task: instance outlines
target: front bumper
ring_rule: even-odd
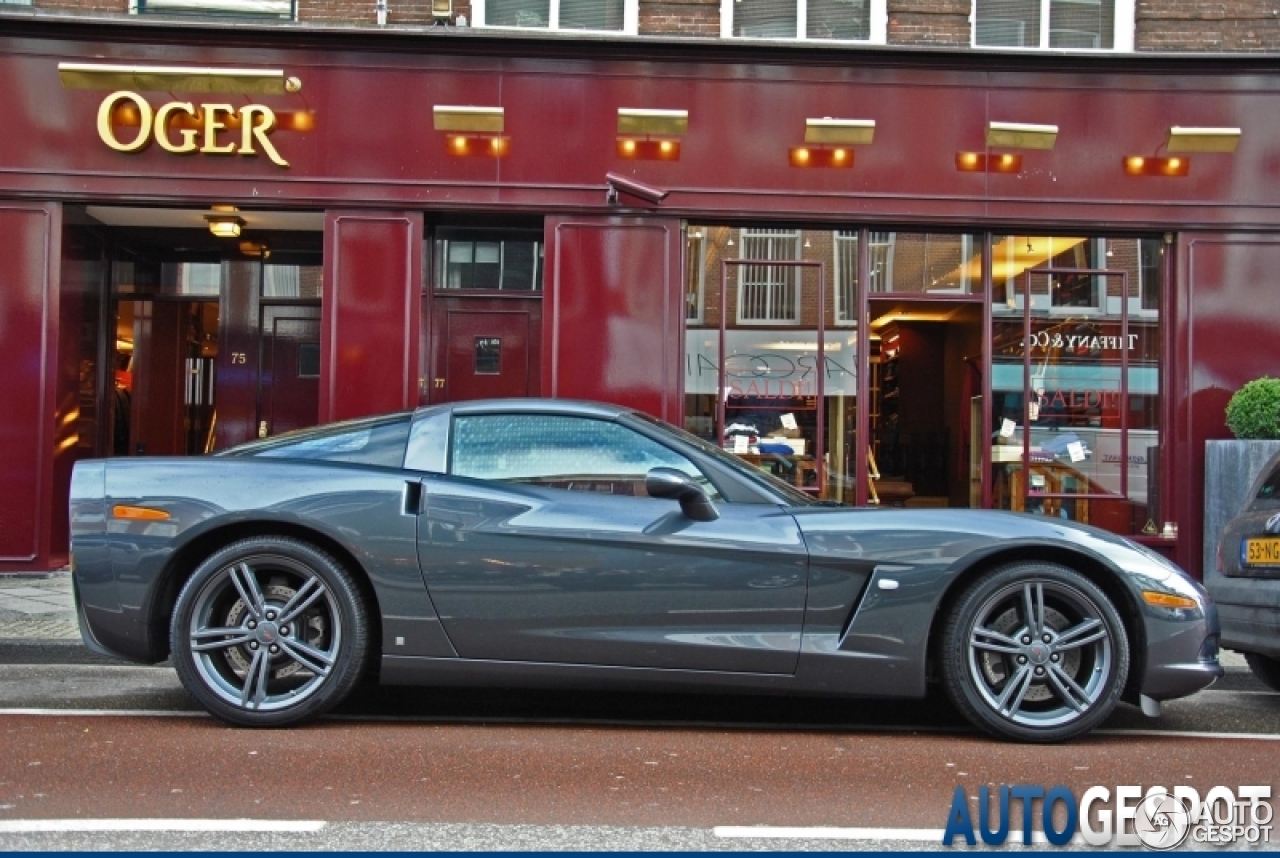
[[[1194,618],[1179,617],[1173,612],[1149,611],[1146,618],[1147,636],[1146,667],[1140,689],[1141,694],[1158,701],[1162,701],[1187,696],[1207,687],[1223,675],[1224,671],[1218,660],[1220,633],[1217,606],[1206,598],[1202,615]]]

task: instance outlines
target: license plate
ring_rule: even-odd
[[[1258,537],[1245,539],[1242,544],[1241,553],[1241,564],[1248,566],[1280,566],[1280,537]]]

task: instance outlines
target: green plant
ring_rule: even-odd
[[[1280,439],[1280,379],[1263,376],[1247,383],[1233,394],[1226,408],[1226,424],[1231,431],[1238,439]]]

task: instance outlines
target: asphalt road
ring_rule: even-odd
[[[312,725],[278,731],[230,728],[198,712],[169,667],[129,667],[92,656],[75,645],[0,645],[0,849],[757,849],[937,848],[957,785],[974,797],[979,784],[1065,784],[1078,795],[1092,785],[1189,785],[1203,794],[1216,785],[1267,784],[1278,794],[1275,760],[1280,757],[1280,699],[1237,668],[1209,692],[1171,703],[1155,721],[1124,705],[1101,731],[1071,744],[1045,747],[1006,744],[972,732],[942,700],[900,702],[722,696],[527,693],[363,687],[339,712]],[[732,837],[726,827],[801,829],[788,838]]]

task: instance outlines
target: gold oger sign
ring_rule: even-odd
[[[100,105],[97,116],[97,127],[100,138],[111,149],[124,153],[140,152],[153,141],[164,150],[178,155],[195,154],[256,156],[259,150],[277,166],[286,168],[290,165],[280,155],[269,138],[277,123],[276,115],[270,107],[257,103],[237,108],[230,104],[202,104],[198,106],[190,102],[168,102],[155,109],[141,96],[129,91],[117,91],[107,96]],[[138,131],[131,140],[120,140],[113,121],[118,109],[130,109],[138,116]]]

